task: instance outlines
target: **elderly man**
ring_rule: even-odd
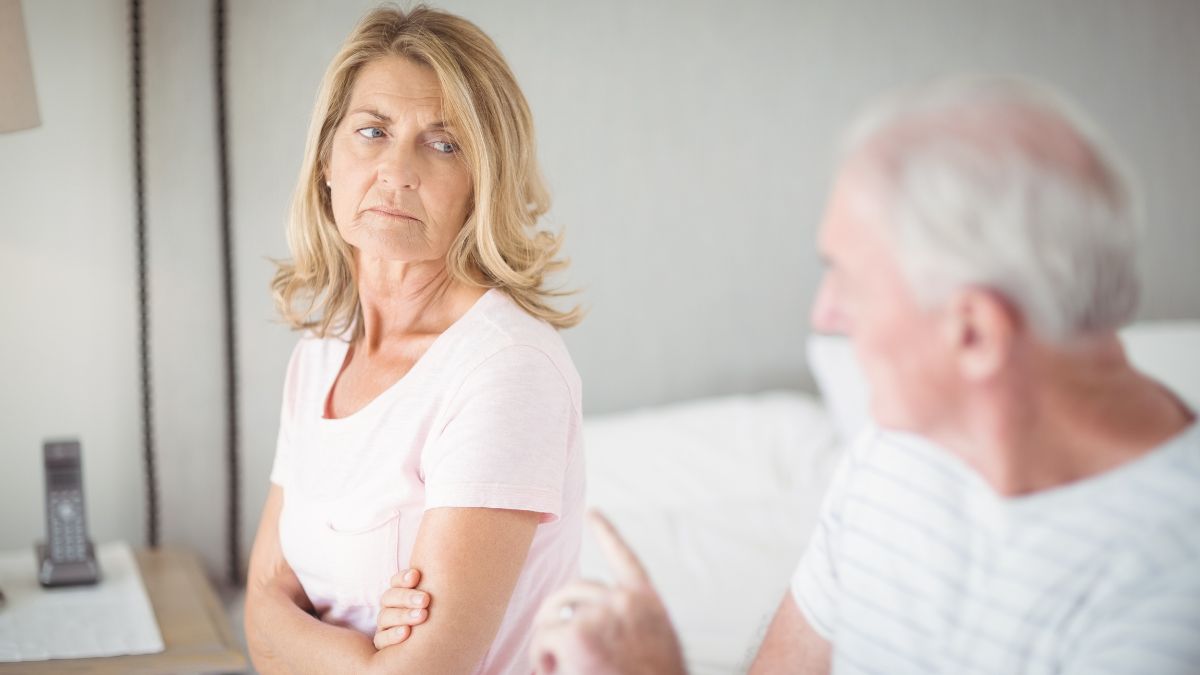
[[[1136,307],[1135,226],[1128,187],[1089,129],[1046,89],[1006,78],[945,81],[891,98],[867,113],[851,134],[819,235],[819,249],[828,266],[811,314],[816,330],[848,335],[871,387],[872,416],[886,431],[869,431],[849,450],[828,491],[819,525],[761,646],[751,673],[1017,673],[1200,673],[1200,425],[1179,398],[1129,365],[1115,331],[1131,318]],[[563,589],[542,607],[531,656],[538,672],[684,673],[683,658],[665,610],[636,558],[601,518],[600,539],[618,574],[615,588],[584,582]]]

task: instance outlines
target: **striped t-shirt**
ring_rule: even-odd
[[[825,500],[821,519],[791,584],[795,600],[814,629],[833,644],[833,670],[837,673],[1200,673],[1200,422],[1150,453],[1103,474],[1058,488],[1018,498],[999,498],[977,474],[947,452],[911,436],[875,431],[866,432],[842,463]]]

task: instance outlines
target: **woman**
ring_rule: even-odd
[[[577,573],[583,492],[579,378],[556,329],[576,324],[579,314],[550,308],[544,277],[559,268],[557,237],[532,229],[548,204],[536,164],[531,117],[523,96],[496,46],[473,23],[420,6],[409,13],[386,7],[371,12],[354,30],[325,74],[314,114],[288,232],[293,259],[280,265],[272,286],[278,307],[287,323],[304,331],[288,366],[272,482],[250,561],[245,618],[250,655],[260,671],[496,673],[529,672],[526,657],[531,620],[542,598]],[[438,599],[421,630],[405,642],[376,651],[372,643],[381,596],[395,572],[419,565],[424,589]]]

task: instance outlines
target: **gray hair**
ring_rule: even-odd
[[[1130,320],[1137,306],[1140,286],[1136,269],[1137,222],[1132,187],[1093,125],[1048,87],[1013,78],[975,77],[940,81],[886,97],[866,111],[852,127],[843,148],[843,158],[869,175],[883,222],[897,247],[900,263],[920,302],[931,307],[967,285],[995,289],[1016,306],[1037,334],[1054,341],[1116,329]]]

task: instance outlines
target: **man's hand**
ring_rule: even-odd
[[[377,621],[377,631],[374,636],[373,641],[377,650],[403,642],[410,636],[412,627],[425,622],[428,617],[429,595],[423,591],[415,590],[420,580],[420,572],[414,568],[395,574],[390,581],[390,588],[381,595],[381,607]]]
[[[613,588],[596,582],[579,581],[560,589],[543,603],[535,620],[531,649],[532,666],[539,675],[558,673],[580,673],[614,675],[652,674],[659,675],[683,675],[685,671],[681,649],[665,608],[641,564],[607,519],[593,511],[590,517],[605,556],[614,573],[616,582]]]

